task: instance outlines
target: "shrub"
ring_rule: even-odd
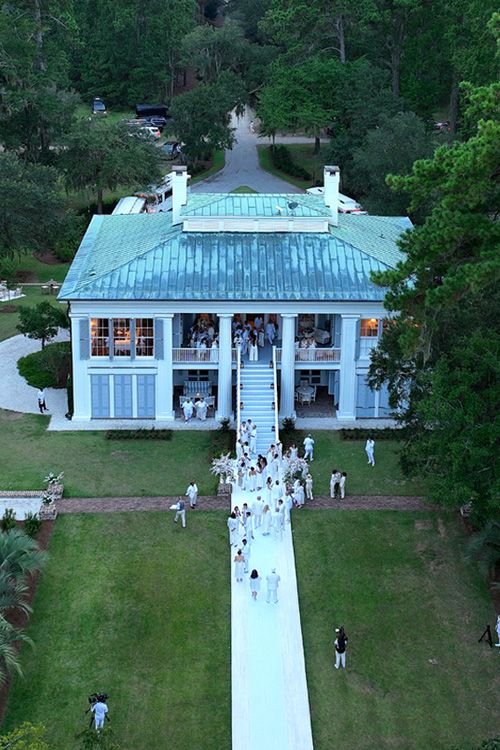
[[[290,152],[284,145],[270,146],[270,156],[273,166],[291,176],[305,180],[311,180],[311,176],[309,172],[299,165],[294,162]]]
[[[369,428],[354,428],[350,429],[340,429],[339,433],[342,440],[366,440],[372,436],[375,440],[401,440],[404,436],[403,430],[399,428],[367,429]]]
[[[6,508],[2,518],[0,520],[0,528],[2,532],[7,532],[11,530],[16,527],[16,515],[14,510],[10,508]]]
[[[17,364],[19,373],[24,377],[28,385],[36,388],[45,387],[64,387],[66,384],[71,362],[71,347],[69,342],[61,342],[48,345],[43,349],[21,358]]]
[[[151,428],[142,428],[127,430],[107,430],[104,437],[108,440],[129,440],[133,439],[144,440],[171,440],[173,436],[173,431],[168,429],[157,429],[153,427]]]
[[[72,261],[75,255],[88,224],[88,219],[83,216],[73,216],[67,221],[67,226],[65,231],[57,241],[53,249],[54,255],[62,262],[68,262]]]
[[[292,436],[296,430],[296,423],[294,418],[292,416],[283,418],[281,430],[284,435],[288,437]]]
[[[37,514],[35,514],[28,512],[25,517],[24,524],[24,530],[26,534],[32,538],[37,534],[41,527],[42,522],[41,521]]]

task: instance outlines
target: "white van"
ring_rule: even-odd
[[[366,215],[367,213],[357,201],[339,192],[339,204],[338,208],[341,213],[351,214]],[[306,190],[306,193],[317,196],[324,196],[324,187],[314,187]]]

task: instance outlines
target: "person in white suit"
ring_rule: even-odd
[[[198,489],[196,483],[193,481],[191,481],[185,493],[189,500],[190,507],[193,509],[197,506]]]
[[[276,569],[274,567],[270,574],[266,577],[267,585],[267,591],[266,600],[269,604],[272,596],[274,603],[278,602],[277,594],[280,581],[280,576],[276,573]]]

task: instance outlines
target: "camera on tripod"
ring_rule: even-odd
[[[92,711],[92,708],[98,703],[102,703],[106,704],[109,697],[109,695],[105,693],[94,693],[88,696],[89,708],[84,712],[87,714]],[[90,721],[90,726],[92,726],[94,718],[91,714]],[[109,717],[107,717],[107,718],[109,722]]]

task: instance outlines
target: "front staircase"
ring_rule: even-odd
[[[270,444],[276,443],[275,424],[275,410],[274,406],[275,396],[274,369],[270,367],[268,362],[250,362],[246,360],[240,370],[240,380],[241,384],[240,397],[240,418],[241,422],[251,419],[257,427],[257,443],[256,448],[257,454],[266,454]]]

